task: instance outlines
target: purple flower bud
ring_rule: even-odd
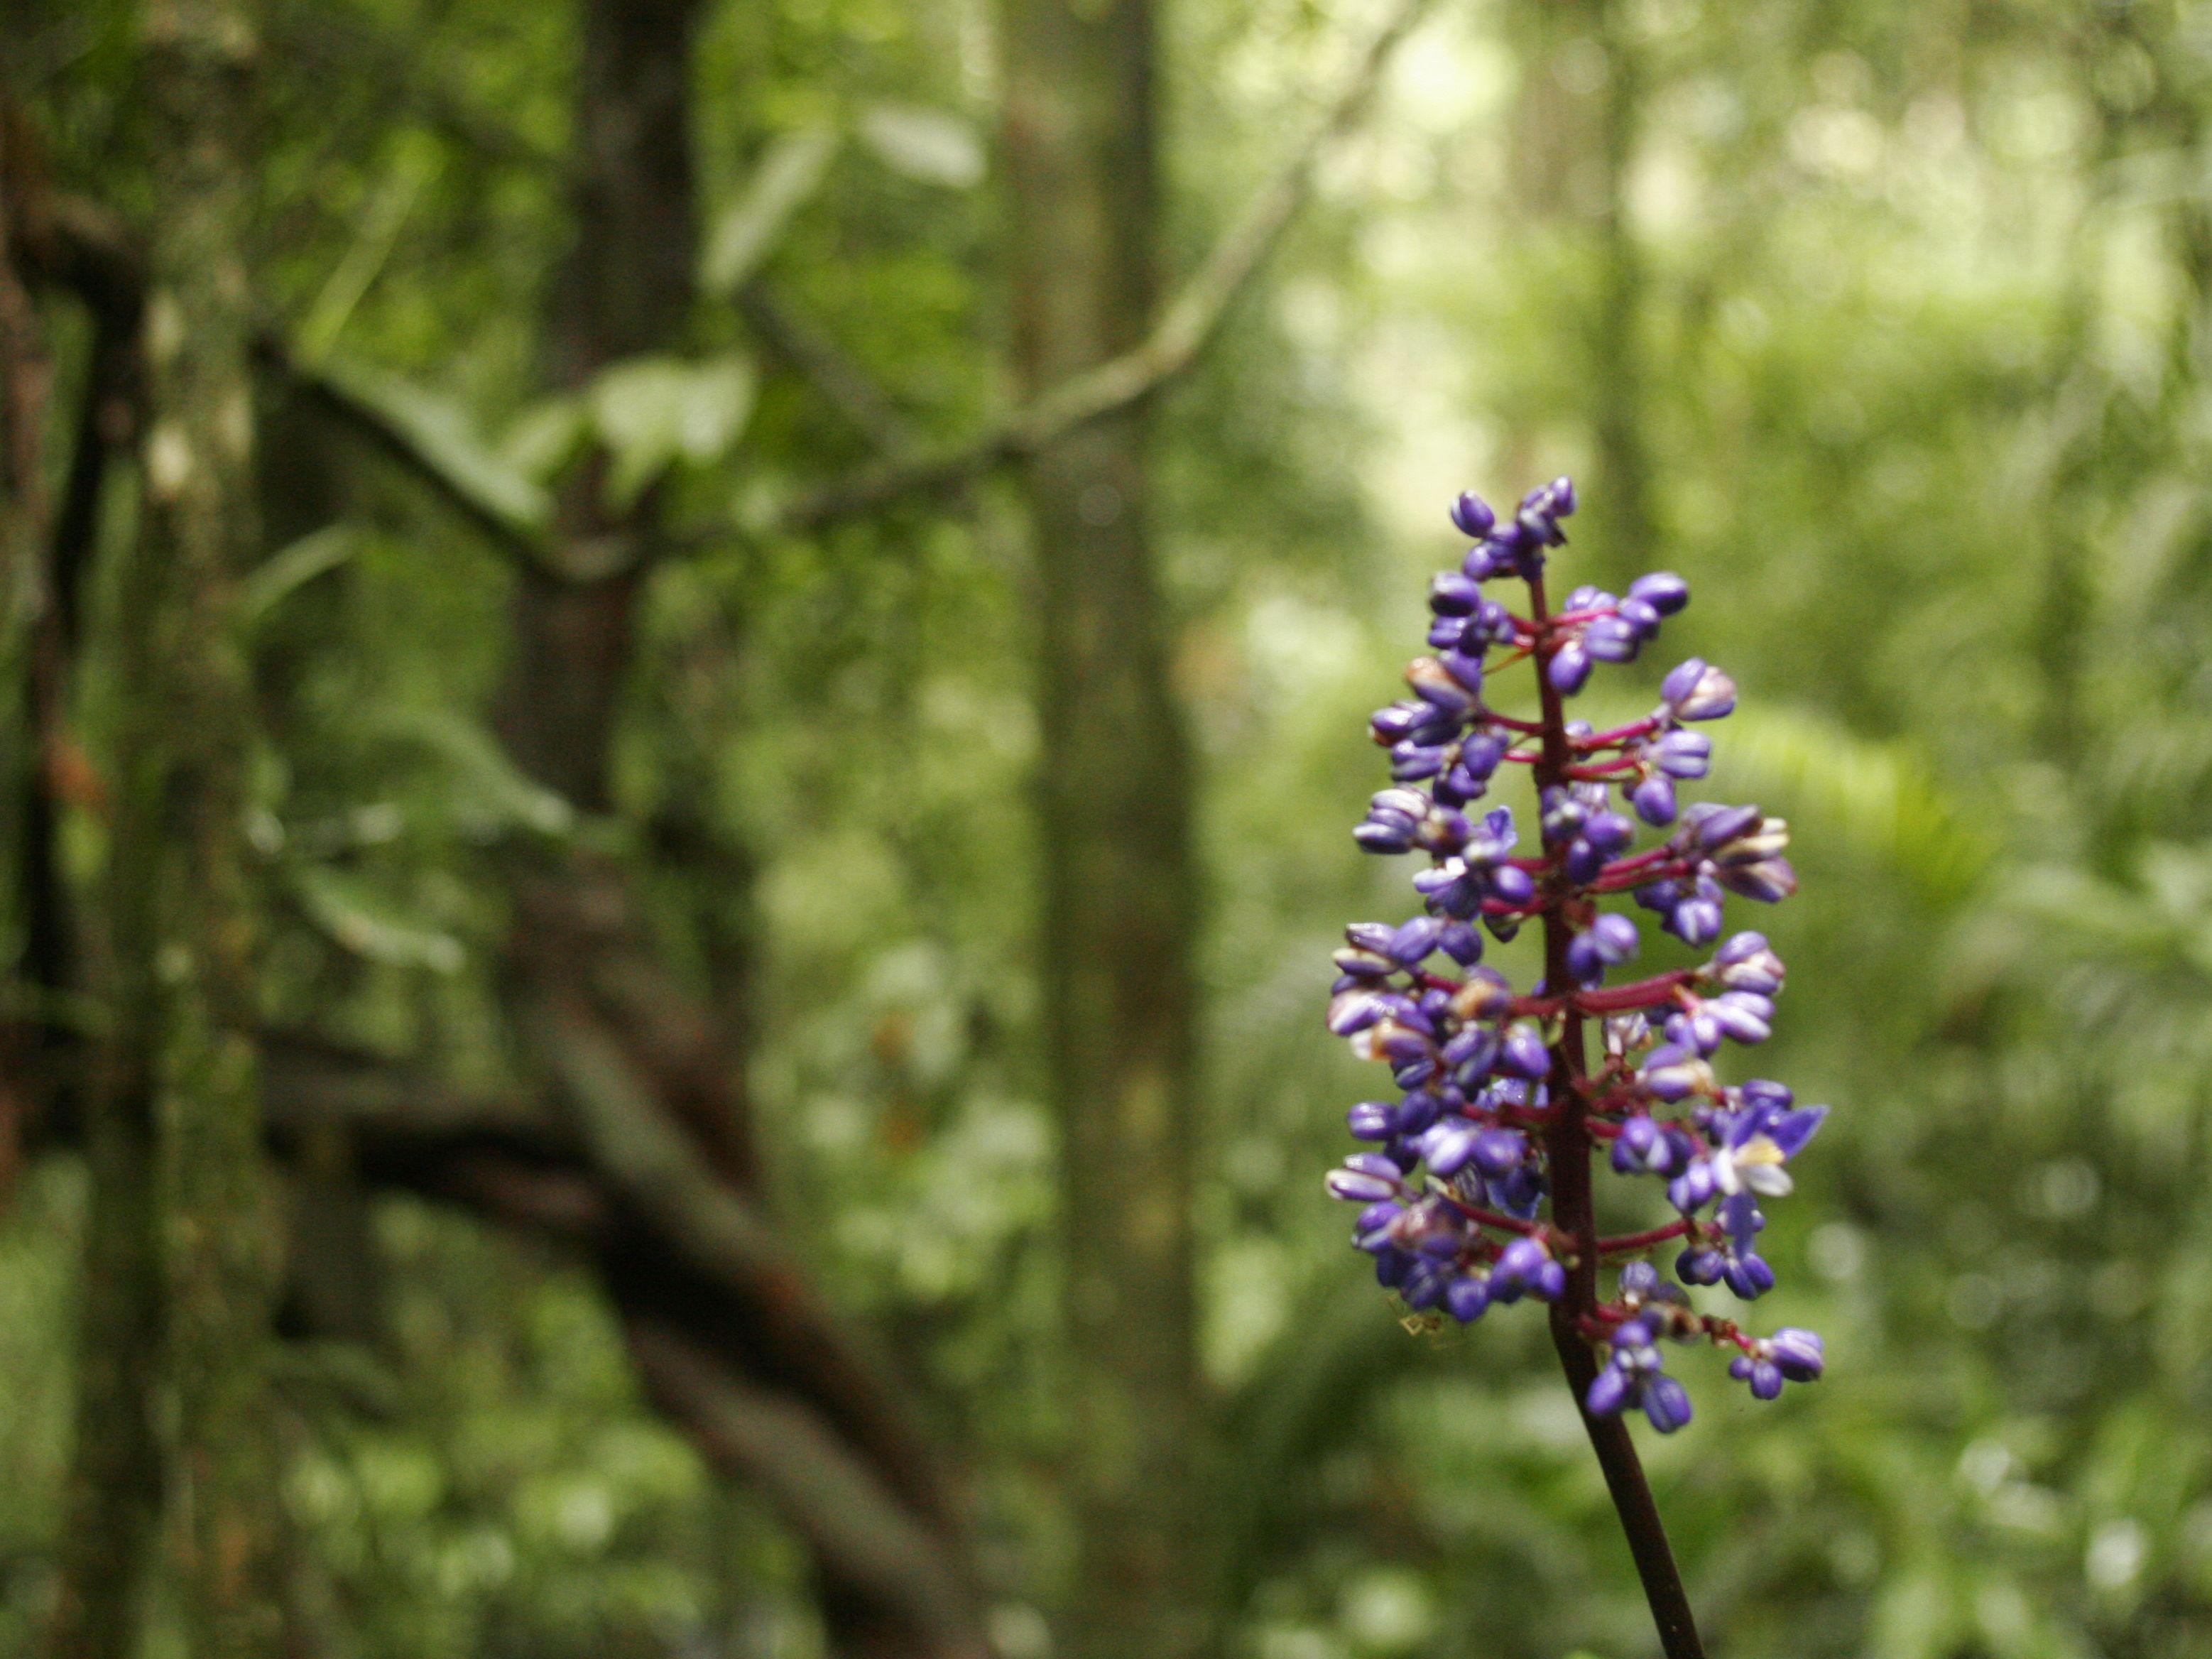
[[[1662,683],[1662,701],[1680,720],[1705,720],[1723,717],[1735,707],[1735,688],[1729,676],[1694,657],[1676,666]]]
[[[1613,1329],[1608,1340],[1617,1357],[1626,1355],[1635,1350],[1651,1348],[1655,1340],[1653,1330],[1640,1318],[1626,1321]]]
[[[1331,1034],[1344,1038],[1374,1025],[1389,1012],[1389,1004],[1368,990],[1342,992],[1331,999],[1327,1013],[1327,1025]]]
[[[1462,1118],[1439,1121],[1419,1137],[1418,1144],[1422,1160],[1435,1175],[1447,1179],[1466,1166],[1474,1156],[1480,1129]]]
[[[1450,1281],[1444,1291],[1444,1304],[1448,1312],[1461,1323],[1471,1323],[1480,1316],[1489,1303],[1489,1286],[1484,1279],[1471,1276],[1462,1276]]]
[[[1640,781],[1631,793],[1630,802],[1637,814],[1644,822],[1655,827],[1663,827],[1674,822],[1677,811],[1675,791],[1671,779],[1662,773],[1656,773]]]
[[[1338,1200],[1366,1203],[1395,1196],[1400,1189],[1397,1180],[1350,1169],[1340,1168],[1329,1171],[1324,1184],[1328,1195]]]
[[[1399,782],[1412,782],[1436,775],[1445,765],[1446,751],[1442,748],[1420,746],[1409,741],[1395,746],[1391,751],[1391,776]]]
[[[1706,1004],[1705,1010],[1728,1037],[1747,1046],[1762,1042],[1771,1035],[1771,1006],[1764,1016],[1748,999],[1751,994],[1729,993]]]
[[[1481,1131],[1475,1139],[1472,1154],[1475,1165],[1485,1176],[1493,1178],[1503,1177],[1523,1163],[1528,1149],[1527,1138],[1522,1132],[1510,1128],[1492,1127]]]
[[[1370,980],[1386,977],[1398,970],[1399,964],[1392,960],[1371,951],[1344,947],[1333,953],[1332,961],[1342,974],[1358,980]]]
[[[1564,696],[1573,696],[1580,690],[1587,681],[1592,670],[1592,658],[1580,640],[1570,638],[1561,644],[1546,664],[1546,672],[1552,685]]]
[[[1534,1081],[1547,1076],[1550,1068],[1550,1055],[1537,1030],[1528,1023],[1516,1024],[1507,1032],[1499,1060],[1500,1066],[1511,1074]]]
[[[1582,833],[1584,838],[1605,855],[1610,856],[1625,849],[1634,840],[1634,824],[1627,817],[1610,811],[1601,811],[1589,816]]]
[[[1825,1366],[1822,1339],[1814,1332],[1796,1328],[1783,1328],[1767,1339],[1766,1346],[1784,1376],[1794,1382],[1818,1380]]]
[[[1729,1262],[1723,1271],[1723,1278],[1729,1289],[1741,1300],[1753,1300],[1774,1286],[1775,1279],[1771,1267],[1758,1255],[1744,1255]]]
[[[1491,540],[1485,540],[1470,548],[1463,557],[1462,573],[1470,580],[1480,582],[1488,580],[1510,569],[1513,564],[1510,550]]]
[[[1387,1102],[1364,1101],[1356,1104],[1347,1112],[1347,1127],[1354,1139],[1369,1141],[1384,1141],[1396,1132],[1395,1110]]]
[[[1494,512],[1482,498],[1470,491],[1461,493],[1450,507],[1450,520],[1463,534],[1479,540],[1488,534],[1497,521]]]
[[[1414,659],[1407,668],[1405,678],[1407,684],[1422,700],[1453,715],[1463,714],[1473,707],[1474,698],[1468,688],[1454,677],[1438,659],[1429,655]]]
[[[1765,816],[1755,805],[1725,805],[1710,802],[1698,802],[1684,814],[1682,826],[1672,839],[1674,845],[1709,855],[1722,852],[1732,844],[1759,831]]]
[[[1429,594],[1429,604],[1431,611],[1441,616],[1466,617],[1476,611],[1483,599],[1480,585],[1460,572],[1446,571],[1438,573],[1431,580]]]
[[[1462,967],[1471,966],[1480,961],[1485,948],[1480,933],[1467,922],[1455,920],[1445,923],[1440,927],[1437,943],[1439,949]]]
[[[1722,1252],[1706,1246],[1694,1245],[1686,1249],[1678,1255],[1674,1265],[1675,1274],[1684,1284],[1694,1285],[1710,1285],[1719,1282],[1726,1264],[1726,1259]]]
[[[1561,1263],[1547,1260],[1531,1276],[1528,1282],[1529,1292],[1539,1299],[1547,1303],[1556,1301],[1565,1293],[1567,1282],[1565,1270]]]
[[[1375,712],[1370,718],[1370,728],[1377,742],[1388,745],[1404,740],[1417,726],[1428,718],[1428,709],[1401,703],[1395,703]]]
[[[1431,809],[1431,800],[1419,790],[1394,787],[1379,791],[1370,799],[1370,814],[1393,813],[1403,816],[1409,823],[1418,821]]]
[[[1620,620],[1634,632],[1639,641],[1650,640],[1659,632],[1662,613],[1645,600],[1632,595],[1619,602],[1617,611]]]
[[[1722,908],[1718,901],[1700,896],[1682,901],[1670,912],[1662,927],[1692,946],[1701,946],[1717,937],[1724,921]]]
[[[1399,830],[1384,823],[1365,823],[1354,828],[1353,839],[1362,850],[1380,854],[1396,854],[1411,850],[1411,829]]]
[[[1411,966],[1419,963],[1434,951],[1443,925],[1433,916],[1419,915],[1409,920],[1392,932],[1382,948],[1382,953],[1398,963]]]
[[[1599,1371],[1586,1394],[1585,1406],[1593,1417],[1608,1417],[1618,1414],[1628,1402],[1631,1383],[1630,1374],[1609,1364]]]
[[[1705,776],[1710,768],[1711,740],[1705,734],[1676,729],[1668,731],[1656,740],[1650,748],[1653,763],[1662,771],[1677,779],[1695,779]]]
[[[1528,872],[1510,865],[1500,865],[1487,877],[1490,893],[1504,903],[1517,906],[1526,905],[1534,898],[1535,890],[1534,880]]]
[[[1371,1234],[1384,1229],[1401,1214],[1404,1212],[1404,1206],[1395,1200],[1383,1200],[1370,1205],[1362,1212],[1355,1223],[1355,1231],[1361,1235]]]
[[[1486,966],[1471,969],[1449,1001],[1452,1012],[1463,1020],[1486,1020],[1504,1014],[1511,995],[1511,987],[1503,975]]]
[[[1444,1270],[1434,1263],[1418,1261],[1399,1285],[1400,1294],[1409,1308],[1418,1310],[1425,1310],[1442,1299],[1447,1283]]]
[[[1643,640],[1633,624],[1622,617],[1594,618],[1583,631],[1583,645],[1589,656],[1595,660],[1618,664],[1632,661],[1638,653]]]
[[[1672,1433],[1685,1426],[1692,1419],[1692,1408],[1686,1392],[1679,1381],[1662,1374],[1651,1376],[1644,1384],[1642,1404],[1647,1418],[1657,1432]]]
[[[1637,578],[1628,587],[1628,596],[1650,605],[1662,617],[1676,614],[1687,605],[1690,589],[1684,580],[1670,572],[1656,572]]]
[[[1430,1036],[1402,1018],[1384,1018],[1372,1026],[1372,1042],[1376,1053],[1395,1066],[1433,1058],[1433,1043]]]
[[[1715,878],[1724,888],[1741,896],[1765,902],[1777,902],[1796,891],[1796,879],[1793,867],[1785,858],[1776,857],[1741,865],[1724,864],[1716,867]]]
[[[1711,1084],[1711,1073],[1696,1052],[1671,1044],[1652,1050],[1639,1074],[1639,1080],[1650,1094],[1662,1101],[1676,1102]]]
[[[1395,1109],[1394,1121],[1395,1133],[1401,1136],[1416,1136],[1434,1122],[1443,1105],[1436,1095],[1417,1089],[1405,1095]]]
[[[1462,743],[1458,764],[1465,769],[1472,778],[1486,781],[1495,771],[1505,751],[1504,742],[1493,733],[1486,730],[1470,733]]]
[[[1626,1263],[1620,1268],[1618,1283],[1620,1295],[1643,1299],[1651,1297],[1660,1290],[1661,1284],[1656,1269],[1650,1262],[1638,1260]]]
[[[1389,924],[1363,921],[1348,924],[1345,930],[1345,936],[1351,945],[1364,951],[1374,954],[1387,955],[1389,944],[1395,930]]]
[[[1441,652],[1459,647],[1467,631],[1466,618],[1452,616],[1437,617],[1431,624],[1425,637],[1427,644],[1434,650]]]

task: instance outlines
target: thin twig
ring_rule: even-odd
[[[908,455],[921,447],[920,434],[871,376],[820,330],[776,297],[757,279],[739,289],[734,303],[771,349],[791,362],[829,404],[847,420],[884,458]]]

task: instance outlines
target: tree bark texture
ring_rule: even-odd
[[[149,415],[143,446],[145,522],[136,568],[125,574],[118,667],[133,715],[119,755],[115,858],[120,883],[154,886],[130,896],[114,947],[135,1006],[118,1012],[136,1066],[152,1061],[157,1083],[157,1242],[165,1295],[169,1535],[189,1650],[209,1659],[246,1659],[277,1651],[282,1635],[277,1452],[268,1419],[265,1364],[276,1267],[276,1219],[262,1161],[257,1072],[256,901],[243,835],[252,724],[250,687],[231,612],[234,578],[258,551],[250,368],[251,299],[243,258],[256,168],[246,129],[256,46],[242,10],[221,0],[157,0],[147,11],[143,73],[156,188],[144,338]]]
[[[1149,538],[1146,411],[1141,404],[1070,433],[1036,453],[1023,471],[1039,582],[1045,927],[1042,945],[1049,1077],[1060,1127],[1073,1481],[1080,1544],[1069,1632],[1079,1659],[1190,1653],[1204,1644],[1206,1594],[1200,1398],[1194,1356],[1190,1193],[1195,1123],[1189,762],[1169,678],[1167,628]],[[1154,306],[1157,199],[1153,20],[1146,0],[1004,0],[1008,234],[1017,365],[1031,395],[1133,347],[1144,337]]]
[[[712,1010],[670,968],[646,922],[633,872],[613,860],[550,851],[510,867],[516,913],[552,924],[517,926],[509,954],[508,1002],[522,1055],[541,1075],[526,1097],[489,1103],[458,1097],[434,1079],[311,1038],[263,1036],[271,1140],[293,1164],[322,1162],[342,1144],[362,1180],[464,1206],[495,1224],[541,1234],[592,1260],[635,1339],[648,1390],[725,1474],[758,1484],[815,1551],[835,1646],[848,1653],[975,1659],[984,1652],[963,1538],[933,1460],[853,1328],[825,1306],[752,1197],[742,1066],[744,1023],[721,1006],[745,996],[743,939],[715,937]],[[566,663],[558,649],[518,650],[501,726],[519,759],[524,724],[562,775],[604,781],[620,673],[634,620],[626,603],[590,631],[621,647]],[[52,235],[35,248],[37,274],[83,298],[101,316],[139,305],[143,274],[131,242],[109,217],[76,198],[52,198]],[[752,1412],[764,1389],[782,1396],[781,1420],[822,1423],[850,1449],[841,1481],[825,1487],[805,1473],[820,1443],[730,1431],[732,1401]],[[593,696],[564,702],[565,718],[527,704],[531,674],[587,671],[602,678]],[[880,1563],[920,1539],[935,1552],[927,1571],[881,1572],[856,1548]],[[526,637],[534,606],[562,611],[562,584],[551,582],[517,600]],[[898,1537],[866,1541],[855,1520],[896,1516]],[[90,1530],[82,1547],[96,1558],[114,1529]],[[50,1117],[45,1133],[66,1139],[81,1126]],[[645,1332],[682,1344],[647,1355]],[[862,1477],[876,1496],[854,1501]]]

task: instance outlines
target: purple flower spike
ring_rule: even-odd
[[[1638,577],[1620,597],[1583,582],[1554,602],[1535,590],[1577,500],[1562,477],[1530,491],[1504,519],[1471,493],[1453,505],[1453,524],[1475,544],[1429,583],[1428,651],[1407,669],[1407,692],[1372,715],[1369,732],[1387,755],[1392,786],[1374,795],[1353,836],[1365,851],[1411,854],[1422,912],[1401,923],[1354,922],[1333,955],[1327,1024],[1359,1060],[1385,1065],[1397,1090],[1351,1105],[1345,1121],[1358,1150],[1326,1177],[1328,1193],[1361,1206],[1351,1240],[1407,1309],[1467,1323],[1524,1300],[1556,1303],[1560,1328],[1589,1334],[1599,1364],[1582,1403],[1599,1416],[1639,1409],[1656,1432],[1674,1434],[1692,1421],[1689,1393],[1661,1364],[1664,1342],[1720,1345],[1732,1376],[1764,1401],[1823,1375],[1821,1339],[1791,1327],[1763,1339],[1737,1323],[1714,1289],[1749,1302],[1775,1286],[1775,1268],[1758,1249],[1767,1204],[1792,1192],[1791,1162],[1817,1132],[1826,1108],[1799,1105],[1782,1084],[1729,1076],[1734,1057],[1771,1033],[1785,966],[1760,933],[1727,931],[1731,901],[1778,902],[1795,890],[1788,823],[1754,807],[1689,799],[1686,790],[1711,769],[1712,742],[1687,724],[1729,714],[1738,694],[1729,675],[1694,657],[1668,672],[1653,714],[1606,731],[1561,712],[1601,662],[1630,663],[1689,599],[1687,583],[1664,570]],[[1628,1235],[1681,1237],[1670,1277],[1646,1259],[1620,1265],[1612,1300],[1568,1267],[1602,1216]],[[1601,906],[1631,887],[1635,903],[1705,958],[1701,966],[1627,979],[1640,943],[1638,921]],[[1510,811],[1478,809],[1509,758],[1528,768],[1539,811],[1534,853],[1519,852]],[[1593,1203],[1588,1165],[1599,1152],[1652,1210],[1661,1192],[1680,1221],[1664,1228]],[[1510,940],[1524,927],[1542,931],[1542,977],[1520,990],[1485,959],[1484,932]],[[1539,678],[1536,718],[1510,714],[1491,682],[1525,661]],[[1596,1444],[1612,1489],[1635,1478],[1618,1433]],[[1495,598],[1481,584],[1518,577],[1533,586],[1524,605]],[[1680,1606],[1679,1589],[1646,1577],[1656,1607]],[[1632,1522],[1647,1538],[1656,1525],[1646,1511]],[[1633,1254],[1633,1236],[1601,1255]]]

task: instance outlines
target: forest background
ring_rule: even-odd
[[[1571,580],[1677,569],[1697,596],[1668,642],[1726,665],[1747,703],[1717,736],[1718,791],[1790,817],[1803,892],[1770,927],[1794,972],[1766,1071],[1837,1109],[1771,1234],[1774,1320],[1827,1333],[1828,1380],[1770,1407],[1695,1376],[1696,1423],[1646,1452],[1713,1650],[1741,1656],[2184,1656],[2212,1647],[2212,6],[2154,0],[735,0],[14,2],[3,24],[5,1033],[0,1129],[0,1654],[388,1656],[1241,1655],[1258,1659],[1630,1659],[1652,1639],[1598,1477],[1533,1317],[1406,1331],[1318,1188],[1363,1081],[1319,1025],[1336,930],[1399,900],[1347,834],[1382,769],[1362,728],[1413,647],[1452,494],[1577,477]]]

